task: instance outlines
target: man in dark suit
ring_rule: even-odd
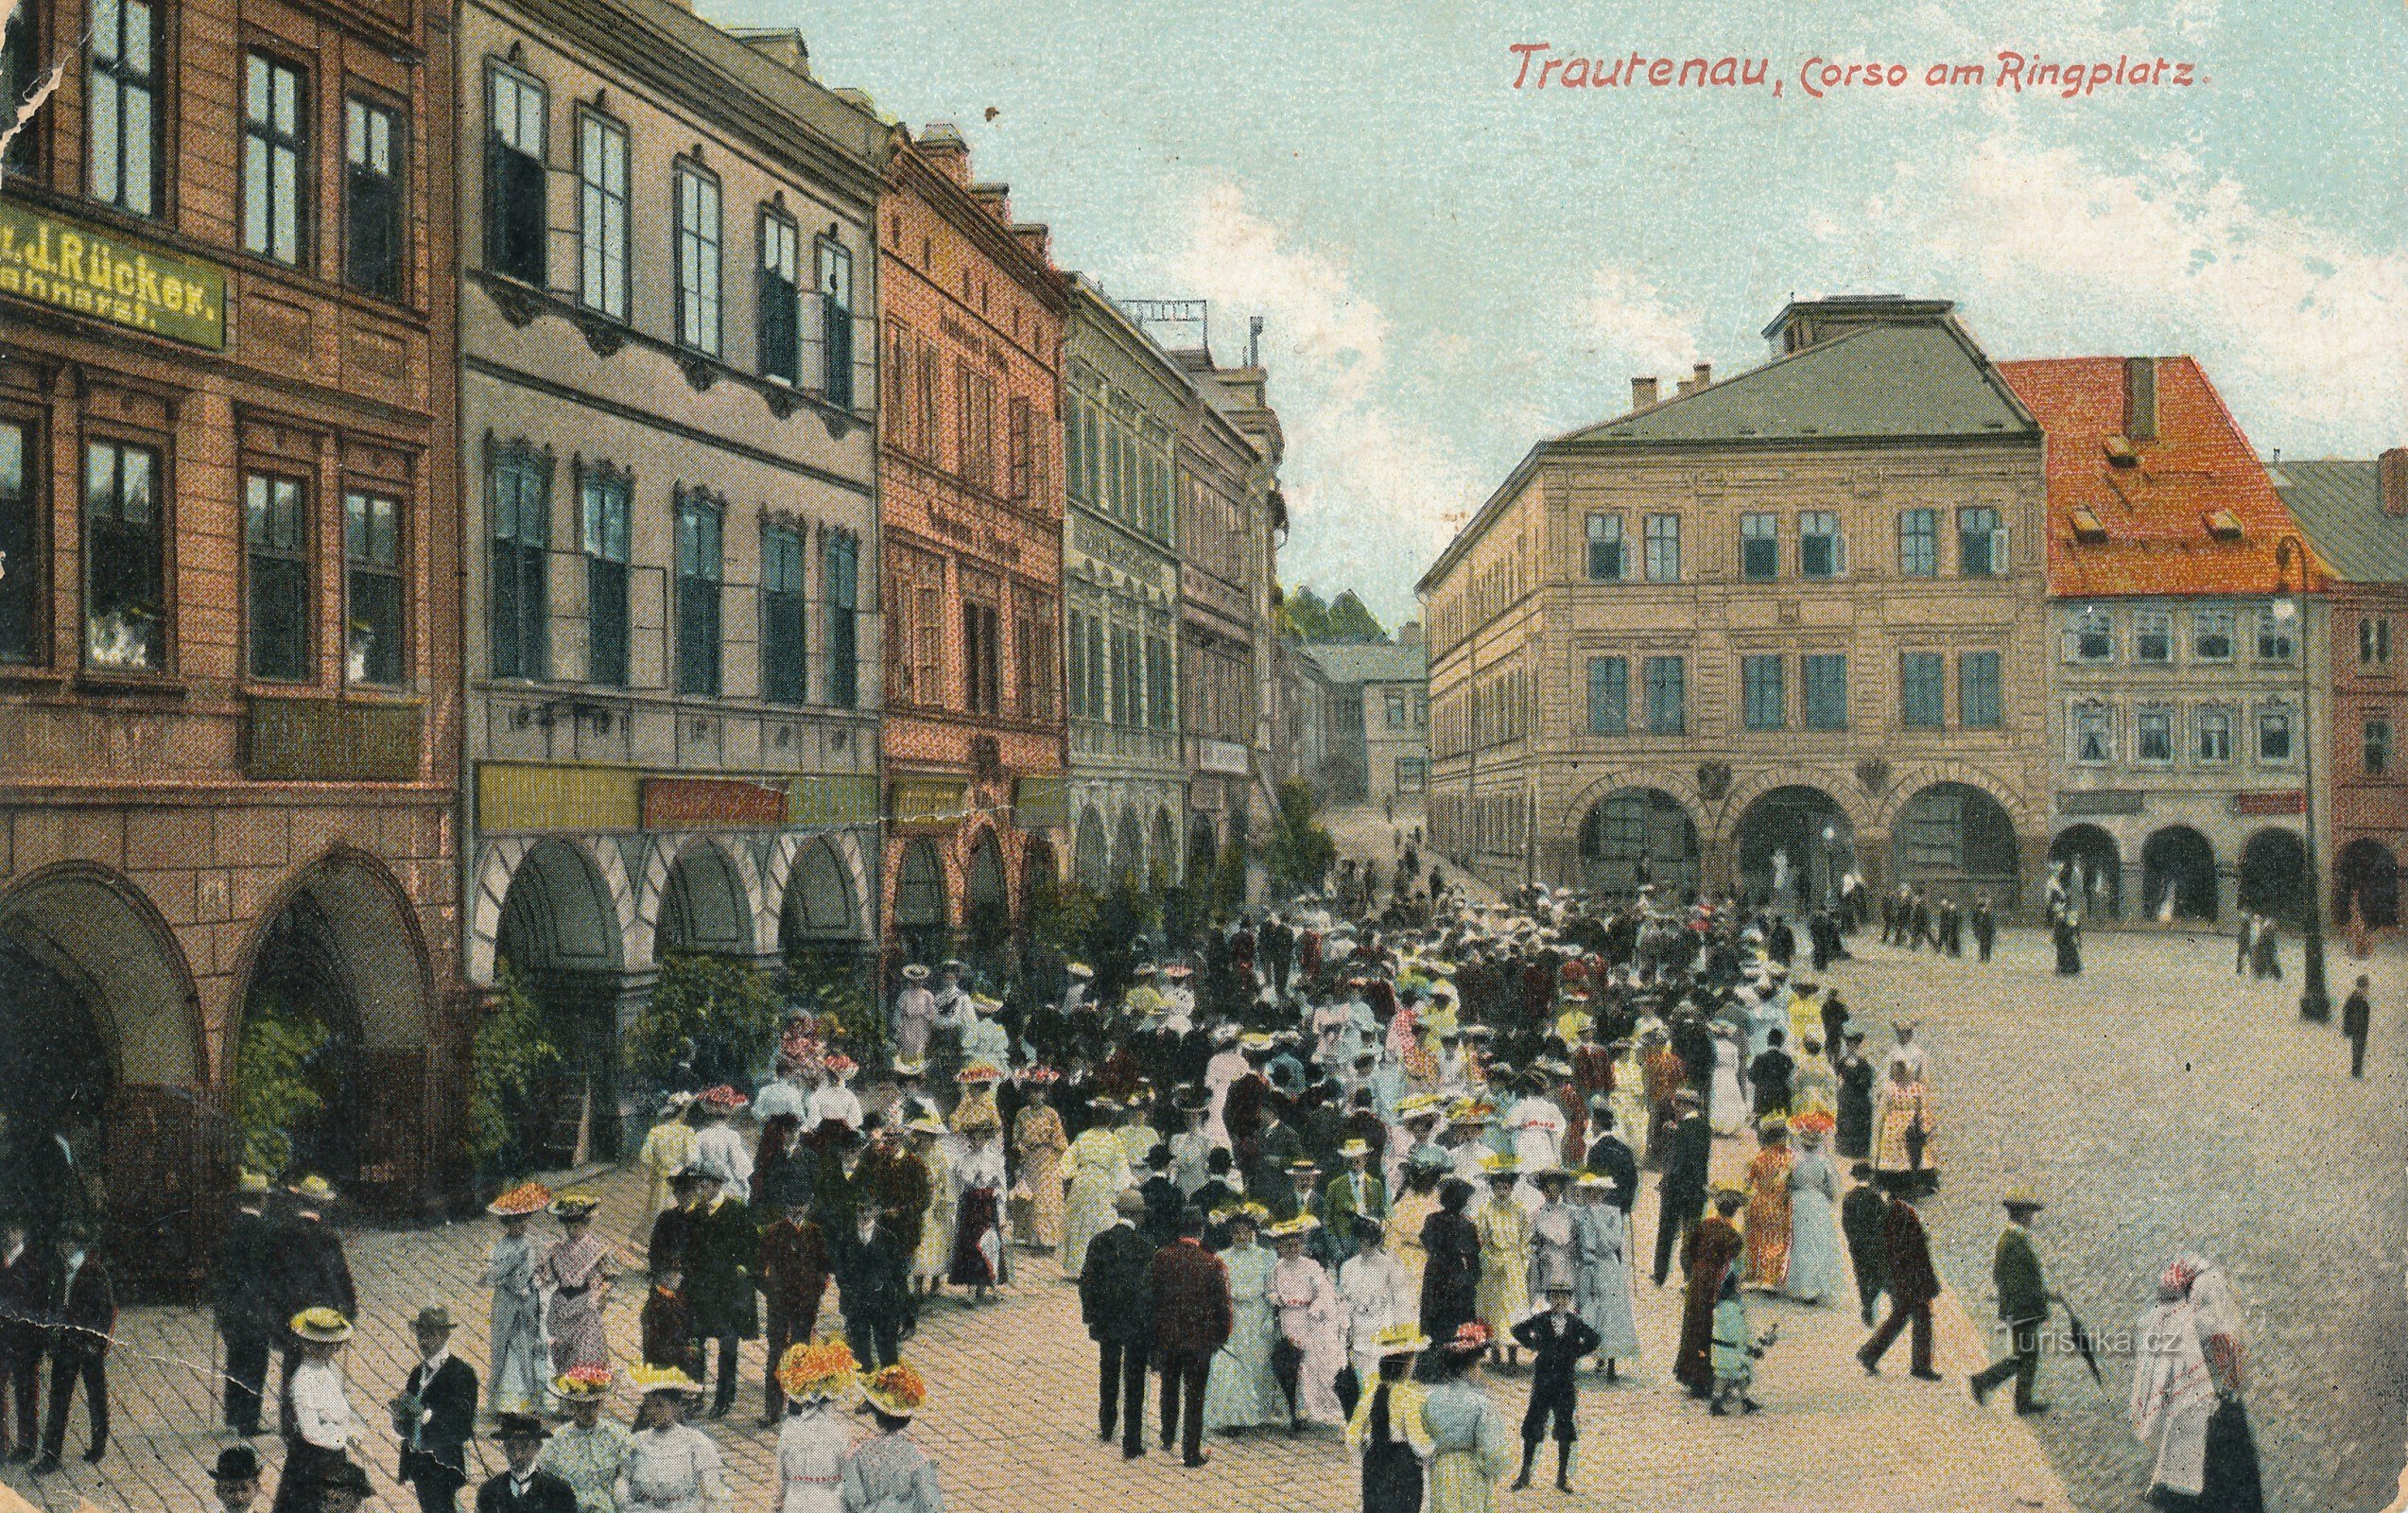
[[[763,1428],[775,1427],[785,1417],[786,1401],[776,1370],[790,1346],[810,1342],[815,1330],[831,1269],[825,1237],[810,1216],[810,1194],[798,1189],[785,1194],[785,1214],[762,1232],[759,1278],[765,1308],[768,1348]]]
[[[717,1175],[704,1173],[702,1198],[690,1212],[682,1259],[697,1340],[718,1342],[718,1373],[709,1417],[723,1417],[735,1403],[739,1367],[739,1342],[760,1337],[754,1270],[759,1259],[760,1236],[748,1203],[727,1193]]]
[[[476,1513],[577,1513],[577,1496],[567,1481],[539,1467],[537,1461],[547,1432],[540,1418],[532,1415],[504,1414],[498,1417],[496,1435],[504,1450],[509,1469],[485,1482],[476,1495]]]
[[[0,1443],[9,1463],[28,1462],[36,1456],[39,1433],[37,1407],[40,1364],[48,1343],[43,1322],[46,1302],[46,1263],[28,1244],[25,1223],[11,1219],[0,1240]],[[8,1396],[13,1396],[15,1412],[13,1440],[8,1416]]]
[[[1910,1375],[1922,1380],[1939,1380],[1932,1365],[1932,1306],[1940,1291],[1926,1231],[1912,1202],[1915,1187],[1915,1173],[1899,1172],[1880,1174],[1889,1199],[1885,1230],[1886,1285],[1892,1300],[1888,1315],[1857,1354],[1867,1374],[1878,1374],[1879,1361],[1902,1330],[1912,1326]]]
[[[1155,1253],[1148,1268],[1155,1343],[1161,1363],[1160,1422],[1166,1431],[1174,1422],[1180,1423],[1184,1465],[1194,1469],[1207,1462],[1202,1445],[1204,1395],[1212,1357],[1230,1336],[1234,1319],[1226,1268],[1221,1259],[1201,1246],[1202,1218],[1191,1210],[1182,1215],[1180,1239]]]
[[[1601,1348],[1602,1336],[1572,1311],[1573,1287],[1562,1278],[1548,1287],[1547,1309],[1513,1326],[1513,1339],[1533,1353],[1533,1381],[1528,1407],[1522,1424],[1523,1458],[1514,1490],[1528,1488],[1537,1446],[1546,1434],[1550,1417],[1557,1449],[1556,1487],[1571,1493],[1568,1471],[1573,1443],[1576,1439],[1577,1377],[1578,1361]]]
[[[1638,1192],[1638,1169],[1635,1155],[1617,1130],[1607,1095],[1598,1094],[1589,1101],[1592,1134],[1585,1155],[1585,1163],[1588,1171],[1606,1177],[1613,1185],[1607,1199],[1628,1218]]]
[[[1089,1243],[1079,1281],[1083,1320],[1099,1348],[1099,1439],[1109,1444],[1118,1423],[1124,1458],[1143,1456],[1143,1414],[1148,1358],[1153,1347],[1152,1303],[1149,1268],[1157,1249],[1134,1226],[1150,1206],[1140,1193],[1124,1191],[1116,1201],[1118,1222]],[[1166,1419],[1163,1427],[1167,1442],[1173,1426]]]
[[[435,1305],[422,1308],[412,1326],[421,1359],[408,1374],[403,1394],[392,1402],[393,1427],[402,1446],[397,1480],[414,1488],[422,1513],[455,1513],[459,1490],[466,1484],[465,1445],[474,1435],[479,1385],[474,1369],[448,1352],[454,1324],[446,1308]]]
[[[1875,1303],[1885,1288],[1887,1259],[1887,1204],[1879,1187],[1871,1183],[1871,1167],[1860,1162],[1851,1174],[1857,1180],[1840,1203],[1841,1226],[1848,1248],[1860,1301],[1861,1319],[1867,1328],[1873,1326]]]
[[[2008,1218],[1994,1249],[1993,1278],[1997,1293],[1997,1314],[2009,1334],[2009,1353],[1968,1380],[1976,1403],[1984,1401],[1989,1391],[2012,1375],[2015,1380],[2015,1409],[2019,1415],[2045,1412],[2049,1405],[2034,1396],[2039,1362],[2039,1331],[2050,1313],[2050,1296],[2029,1226],[2043,1207],[2036,1193],[2026,1187],[2011,1190],[2002,1200]]]
[[[1680,1112],[1671,1135],[1659,1193],[1659,1210],[1653,1275],[1657,1287],[1665,1284],[1673,1254],[1701,1218],[1708,1182],[1712,1138],[1711,1128],[1702,1110],[1702,1101],[1693,1089],[1684,1088],[1675,1096]]]
[[[865,1372],[892,1364],[897,1357],[900,1339],[914,1308],[909,1286],[909,1262],[912,1251],[888,1219],[872,1207],[858,1206],[848,1227],[826,1236],[849,1345]]]
[[[90,1434],[85,1461],[97,1465],[105,1454],[110,1427],[106,1361],[118,1313],[113,1290],[105,1262],[88,1251],[88,1234],[79,1224],[70,1223],[60,1233],[58,1264],[53,1273],[48,1313],[51,1373],[42,1457],[34,1469],[39,1475],[59,1470],[76,1384],[80,1381],[85,1388]]]
[[[1150,1173],[1138,1190],[1142,1202],[1141,1237],[1147,1242],[1150,1252],[1177,1240],[1179,1216],[1187,1206],[1187,1196],[1169,1174],[1173,1155],[1167,1143],[1156,1143],[1147,1155],[1146,1163]]]
[[[274,1230],[269,1273],[270,1319],[277,1330],[280,1349],[279,1419],[290,1429],[289,1394],[292,1376],[301,1360],[299,1342],[289,1330],[290,1319],[313,1307],[331,1307],[348,1319],[357,1318],[356,1295],[339,1233],[324,1219],[336,1194],[323,1178],[310,1174],[289,1189],[296,1203],[290,1222]]]
[[[214,1322],[225,1343],[226,1365],[221,1390],[223,1424],[248,1438],[262,1433],[265,1380],[277,1323],[270,1312],[270,1273],[275,1234],[267,1213],[268,1182],[256,1173],[246,1173],[217,1267],[213,1302]]]

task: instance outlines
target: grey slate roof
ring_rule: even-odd
[[[1332,685],[1358,685],[1366,683],[1426,682],[1428,667],[1426,645],[1404,646],[1380,644],[1316,643],[1304,646],[1302,650],[1320,669]]]
[[[2327,459],[2278,462],[2270,468],[2278,493],[2313,546],[2343,582],[2365,583],[2408,583],[2408,515],[2390,515],[2382,513],[2376,461]]]
[[[1979,352],[1948,322],[1874,325],[1835,337],[1692,392],[1560,438],[1566,443],[1699,443],[1861,438],[2001,437],[2036,432],[2036,426]]]

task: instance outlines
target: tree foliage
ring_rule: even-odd
[[[511,1148],[519,1116],[538,1076],[563,1057],[548,1035],[543,1009],[506,960],[497,965],[495,1003],[476,1030],[471,1046],[471,1074],[467,1146],[472,1162],[481,1167],[494,1162]]]
[[[314,1075],[314,1062],[331,1039],[327,1027],[313,1017],[291,1014],[274,993],[260,993],[250,1001],[238,1048],[233,1091],[233,1120],[242,1139],[244,1167],[271,1175],[282,1174],[292,1159],[295,1131],[302,1122],[321,1111],[325,1101]]]
[[[1337,859],[1337,847],[1332,835],[1316,822],[1314,800],[1309,784],[1292,777],[1279,785],[1278,810],[1267,845],[1265,861],[1274,890],[1283,896],[1319,890]]]
[[[1284,594],[1279,609],[1280,633],[1308,643],[1375,643],[1388,640],[1386,629],[1352,589],[1342,591],[1333,600],[1325,600],[1308,584]]]
[[[712,955],[679,953],[664,960],[649,1004],[625,1035],[625,1062],[635,1075],[661,1087],[678,1081],[690,1044],[692,1075],[707,1086],[744,1080],[766,1059],[781,1021],[781,1000],[768,974],[748,964]]]
[[[823,955],[801,955],[788,959],[788,1002],[813,1016],[823,1038],[841,1043],[856,1061],[864,1066],[883,1065],[887,1057],[888,1029],[885,1017],[857,965]]]

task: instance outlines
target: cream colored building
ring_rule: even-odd
[[[2049,841],[2043,436],[1946,302],[1858,298],[1793,303],[1767,327],[1773,359],[1719,383],[1703,365],[1668,399],[1639,378],[1629,414],[1535,446],[1422,580],[1430,653],[1430,831],[1438,849],[1492,880],[1627,890],[1638,882],[1814,900],[1849,866],[1879,889],[1903,879],[1961,896],[2029,904],[2037,896]]]

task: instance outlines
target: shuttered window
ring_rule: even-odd
[[[787,525],[768,525],[762,531],[761,603],[764,696],[771,701],[797,704],[806,699],[806,543],[801,529]]]
[[[543,86],[528,76],[495,65],[488,73],[488,111],[483,204],[486,266],[491,272],[541,288],[546,280],[546,96]]]
[[[679,490],[676,500],[676,614],[679,692],[693,696],[715,697],[720,692],[722,544],[723,511],[699,491]]]

